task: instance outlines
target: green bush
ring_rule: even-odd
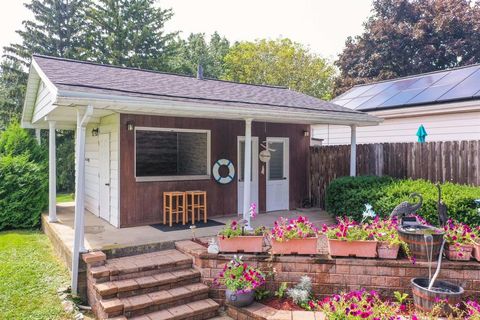
[[[20,127],[20,126],[17,122],[13,122],[5,131],[0,134],[0,157],[9,155],[14,156],[25,155],[30,160],[38,163],[46,161],[47,155],[45,151],[37,142],[28,131]]]
[[[33,228],[39,226],[41,212],[47,207],[48,201],[48,181],[46,157],[45,153],[38,145],[35,140],[29,132],[21,128],[18,124],[14,123],[5,131],[0,136],[0,230],[8,229],[27,228]]]
[[[41,213],[46,207],[48,203],[48,178],[46,173],[45,166],[29,161],[28,157],[24,155],[18,156],[12,156],[9,155],[0,157],[0,230],[23,228],[31,228],[38,227]]]
[[[423,196],[423,206],[417,213],[432,223],[437,223],[437,202],[438,196],[437,189],[433,183],[424,180],[398,179],[387,177],[364,176],[362,177],[345,177],[334,180],[328,187],[326,193],[326,207],[327,211],[337,216],[349,216],[358,221],[361,220],[365,202],[371,204],[375,212],[383,217],[388,216],[395,206],[404,201],[417,201],[409,197],[411,193],[416,192]],[[449,217],[474,225],[480,225],[480,218],[473,200],[480,199],[480,188],[446,182],[442,184],[443,200],[447,206]]]

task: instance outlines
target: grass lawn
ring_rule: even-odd
[[[72,202],[74,201],[73,194],[74,193],[60,193],[59,195],[58,193],[56,199],[57,203]]]
[[[58,288],[63,287],[69,283],[68,271],[56,258],[48,238],[42,233],[35,231],[10,231],[0,233],[0,319],[33,319],[38,320],[49,319],[71,319],[71,316],[64,312],[56,292]]]

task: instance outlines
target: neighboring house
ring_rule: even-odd
[[[380,143],[413,142],[417,141],[416,131],[422,123],[428,134],[426,141],[480,140],[480,64],[464,67],[423,74],[370,84],[356,86],[336,98],[331,102],[353,110],[362,111],[384,119],[380,126],[358,128],[356,143]],[[323,139],[323,145],[331,145],[350,144],[350,129],[346,127],[327,125],[313,126],[312,138]]]
[[[377,118],[280,87],[244,84],[179,75],[77,61],[44,56],[33,56],[21,124],[27,128],[50,129],[50,151],[55,150],[55,129],[76,130],[77,165],[76,212],[82,212],[86,209],[117,227],[124,227],[155,224],[162,222],[162,194],[166,191],[207,190],[209,216],[245,213],[244,203],[257,202],[260,211],[291,209],[301,206],[303,200],[308,197],[308,168],[311,125],[325,123],[353,126],[377,125]],[[218,159],[227,159],[231,161],[236,172],[233,181],[227,184],[220,184],[212,178],[212,167]],[[50,219],[55,220],[55,152],[50,152]],[[272,149],[271,160],[264,165],[257,156],[265,143]],[[244,181],[244,164],[250,158],[252,180]],[[245,139],[251,140],[251,150],[245,150]],[[251,190],[251,194],[243,194],[244,189]]]

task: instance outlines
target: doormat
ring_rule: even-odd
[[[149,225],[152,227],[164,232],[178,231],[185,230],[190,230],[191,223],[185,223],[187,224],[183,225],[180,223],[174,223],[171,228],[168,224],[157,224]],[[196,220],[195,225],[197,229],[201,228],[217,226],[225,225],[226,224],[217,221],[208,219],[206,224],[202,221],[197,221]]]

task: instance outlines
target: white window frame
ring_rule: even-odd
[[[211,179],[211,165],[210,167],[211,159],[211,130],[195,129],[171,128],[147,127],[135,127],[134,132],[134,170],[135,178],[137,182],[143,182],[166,181],[175,181],[198,180],[204,180]],[[189,175],[167,176],[159,176],[137,177],[136,168],[136,135],[137,131],[152,131],[175,132],[205,133],[207,134],[207,162],[206,160],[207,174],[205,175]]]

